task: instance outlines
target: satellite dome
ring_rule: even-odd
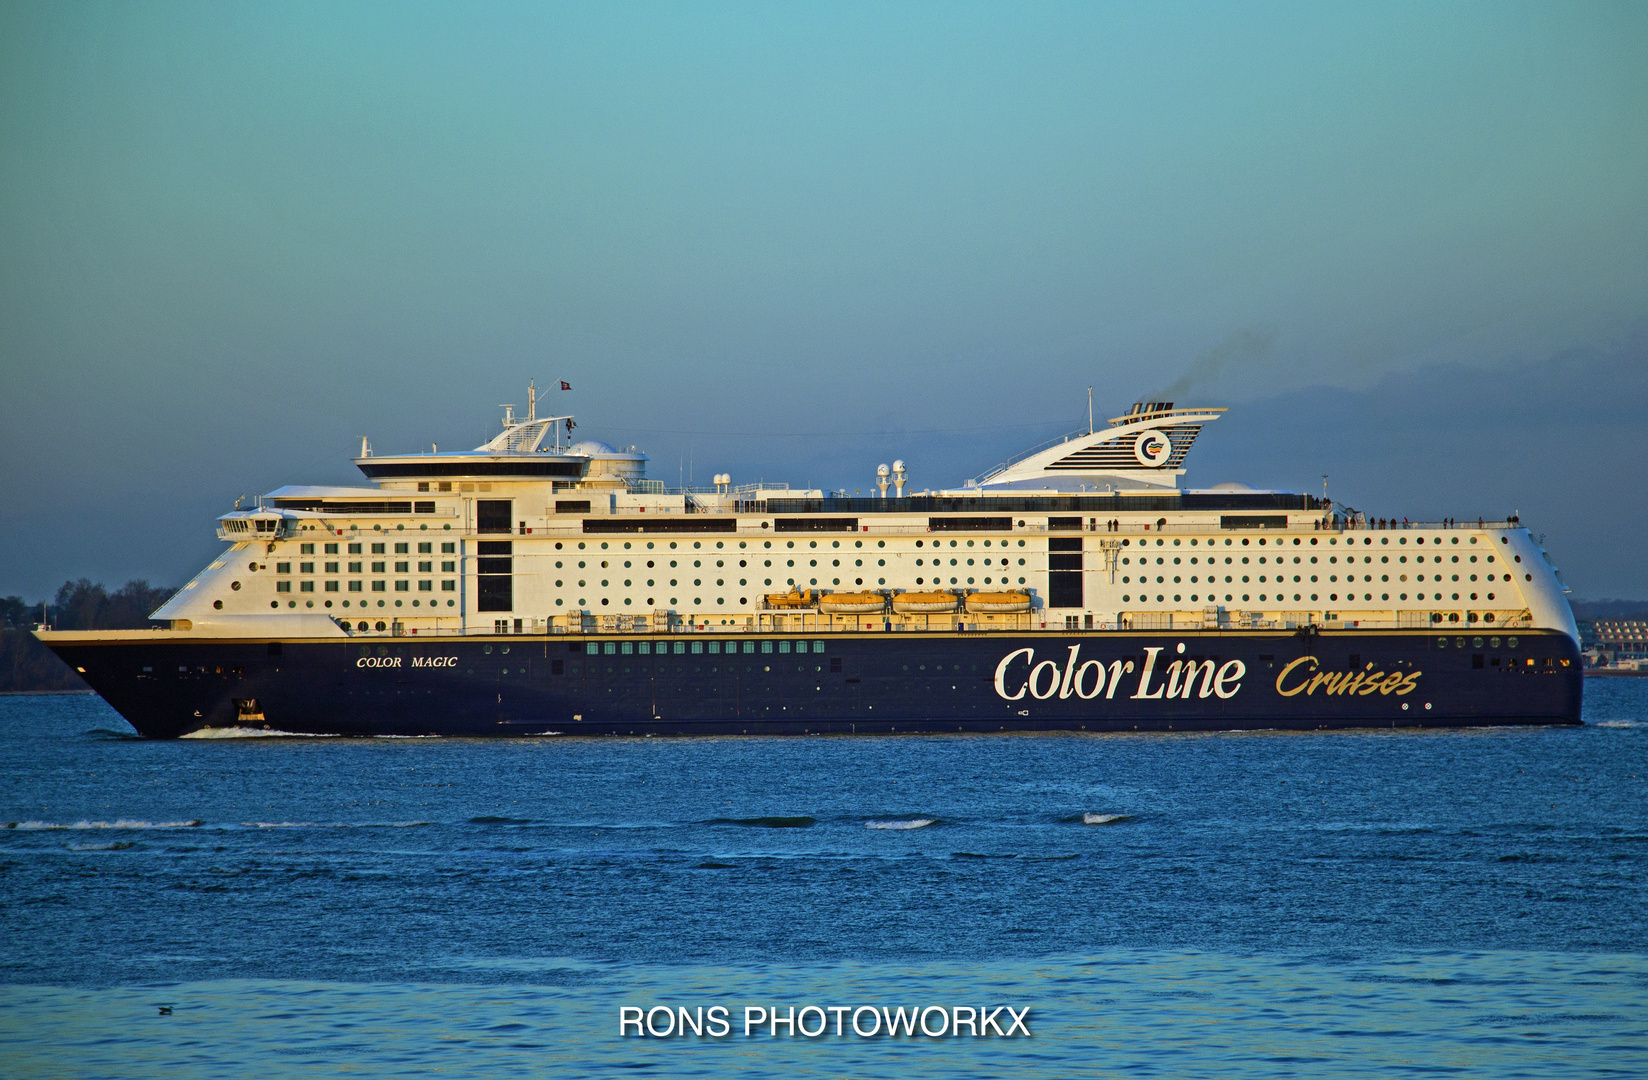
[[[570,447],[567,453],[571,455],[590,457],[613,454],[617,452],[614,447],[599,440],[583,440]]]

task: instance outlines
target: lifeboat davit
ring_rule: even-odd
[[[818,603],[819,609],[824,613],[851,614],[879,613],[885,610],[886,598],[880,594],[871,592],[861,593],[832,593],[821,596]]]
[[[966,611],[974,613],[1012,613],[1031,611],[1031,598],[1027,592],[1013,590],[994,592],[976,592],[967,596],[965,601]]]
[[[809,609],[818,605],[818,595],[816,590],[810,590],[793,589],[787,593],[775,594],[768,594],[763,598],[769,608],[782,609]]]
[[[895,595],[892,601],[893,611],[902,614],[928,614],[953,612],[957,609],[958,599],[954,593],[943,591],[932,591],[928,592],[906,592]]]

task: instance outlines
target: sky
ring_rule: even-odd
[[[1188,481],[1318,491],[1385,517],[1473,517],[1519,510],[1579,597],[1648,598],[1648,499],[1648,7],[1640,4],[798,4],[0,3],[0,592],[38,600],[67,578],[182,584],[217,552],[213,520],[237,498],[288,483],[359,483],[350,459],[364,434],[380,453],[479,445],[533,377],[588,435],[648,452],[653,476],[869,490],[877,463],[903,457],[917,487],[956,485],[1030,445],[1085,424],[1088,386],[1101,419],[1140,399],[1232,407],[1190,454]]]

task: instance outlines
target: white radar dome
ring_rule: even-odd
[[[592,457],[596,456],[613,454],[617,452],[614,447],[599,440],[583,440],[571,446],[567,452],[571,455]]]

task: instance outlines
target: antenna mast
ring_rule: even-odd
[[[1089,418],[1089,436],[1093,433],[1094,429],[1092,395],[1092,386],[1087,387],[1087,399]]]

